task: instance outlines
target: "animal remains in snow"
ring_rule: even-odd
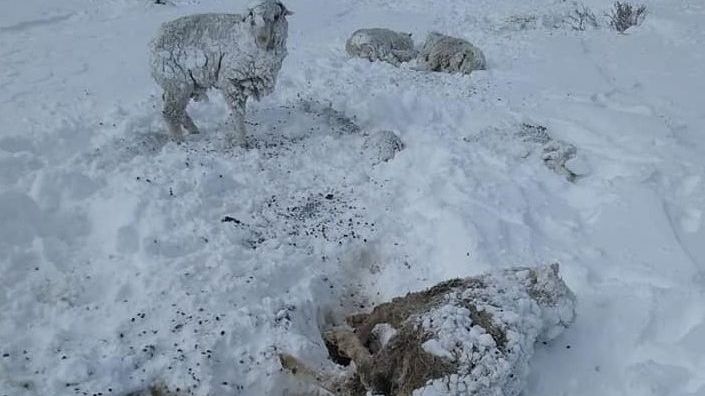
[[[572,144],[556,139],[549,134],[545,126],[523,123],[519,131],[516,135],[522,142],[541,146],[540,156],[545,166],[558,174],[564,175],[568,181],[575,182],[579,177],[584,176],[588,172],[581,160],[577,158],[577,148]]]
[[[485,57],[481,50],[465,40],[433,32],[428,35],[424,44],[419,53],[418,60],[418,67],[423,70],[441,72],[470,74],[474,70],[483,70],[487,67]]]
[[[288,32],[287,16],[292,14],[281,2],[274,0],[265,0],[249,10],[244,16],[236,14],[201,14],[182,17],[162,25],[157,36],[151,41],[151,71],[154,78],[163,90],[163,116],[170,132],[177,139],[182,137],[182,127],[192,134],[199,133],[198,128],[185,110],[191,98],[197,101],[205,97],[207,89],[215,88],[223,93],[231,112],[228,121],[229,127],[233,129],[232,143],[244,145],[246,134],[244,118],[247,99],[253,97],[257,100],[273,91],[283,60],[287,54],[286,43]]]
[[[370,28],[355,31],[346,42],[346,52],[351,56],[363,58],[372,61],[383,61],[397,66],[401,63],[409,61],[416,57],[416,51],[410,33],[402,33],[382,28]]]
[[[459,394],[483,396],[516,396],[522,391],[528,372],[528,364],[536,341],[549,341],[557,336],[574,321],[575,297],[560,277],[558,264],[533,268],[516,268],[469,278],[449,280],[424,291],[411,293],[375,307],[372,312],[353,315],[346,318],[350,328],[335,328],[324,333],[324,340],[332,358],[342,364],[349,363],[347,368],[331,363],[327,369],[315,370],[291,355],[280,355],[280,362],[287,371],[336,395],[364,395],[368,393],[399,396],[418,394]]]

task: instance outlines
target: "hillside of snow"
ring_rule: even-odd
[[[705,396],[705,27],[705,3],[694,0],[649,0],[646,21],[621,35],[604,24],[611,1],[585,0],[602,25],[577,32],[563,21],[575,5],[557,0],[289,0],[289,50],[274,94],[249,104],[247,120],[255,148],[224,148],[226,103],[214,92],[209,103],[194,103],[188,108],[202,132],[178,144],[169,139],[160,115],[161,93],[149,74],[147,44],[163,21],[198,12],[241,12],[245,0],[174,0],[163,6],[148,0],[4,0],[0,11],[0,396],[126,394],[160,382],[196,395],[308,395],[313,389],[282,372],[277,356],[283,350],[315,364],[328,358],[319,332],[349,314],[453,277],[477,275],[488,270],[560,262],[562,277],[577,296],[577,321],[555,342],[537,345],[525,396]],[[466,76],[423,72],[347,57],[344,44],[351,31],[368,26],[411,32],[417,44],[432,30],[467,39],[484,51],[489,69]],[[365,142],[379,130],[394,130],[406,147],[392,159],[381,164]],[[555,143],[576,150],[566,165],[575,179],[544,164],[546,146]]]

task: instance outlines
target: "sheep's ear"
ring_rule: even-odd
[[[280,8],[282,12],[281,13],[282,16],[289,16],[294,14],[295,13],[287,9],[287,7],[281,2],[277,2],[277,3]]]
[[[264,24],[264,19],[262,14],[262,10],[261,6],[256,5],[248,9],[248,12],[246,18],[252,26],[258,26],[262,27]]]
[[[252,9],[250,9],[244,17],[243,20],[243,22],[247,22],[253,25],[254,25],[254,13]]]

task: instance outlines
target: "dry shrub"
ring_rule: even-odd
[[[573,30],[583,31],[589,28],[598,28],[598,23],[596,15],[586,6],[581,4],[577,5],[575,9],[569,13],[567,19],[568,23]]]
[[[624,33],[629,27],[636,26],[642,23],[646,15],[646,6],[644,5],[635,6],[630,3],[617,1],[613,5],[613,9],[606,15],[609,19],[609,26],[611,27],[620,33]]]

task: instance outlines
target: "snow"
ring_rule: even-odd
[[[525,395],[705,395],[705,225],[705,112],[703,3],[679,0],[650,0],[645,22],[621,35],[604,27],[578,32],[560,23],[571,4],[549,0],[449,0],[441,8],[436,1],[290,0],[288,53],[275,92],[248,110],[248,129],[257,137],[255,149],[222,149],[226,106],[218,95],[189,109],[202,133],[178,145],[168,140],[160,115],[160,93],[149,75],[147,44],[163,21],[195,12],[241,12],[245,1],[177,0],[163,7],[146,0],[69,0],[60,2],[24,1],[4,4],[0,22],[0,395],[124,394],[158,381],[202,395],[306,393],[310,388],[281,372],[276,354],[282,350],[316,363],[327,357],[319,330],[350,313],[453,277],[476,275],[491,269],[560,262],[563,278],[577,296],[577,321],[554,342],[536,345]],[[412,33],[417,43],[431,30],[468,39],[485,53],[489,69],[468,76],[427,73],[347,57],[343,45],[353,30],[378,26]],[[523,124],[544,126],[552,138],[576,148],[575,182],[545,166],[539,146],[516,138]],[[372,166],[363,147],[367,137],[382,130],[394,131],[405,146],[393,159]],[[608,7],[607,1],[584,1],[600,17]]]

